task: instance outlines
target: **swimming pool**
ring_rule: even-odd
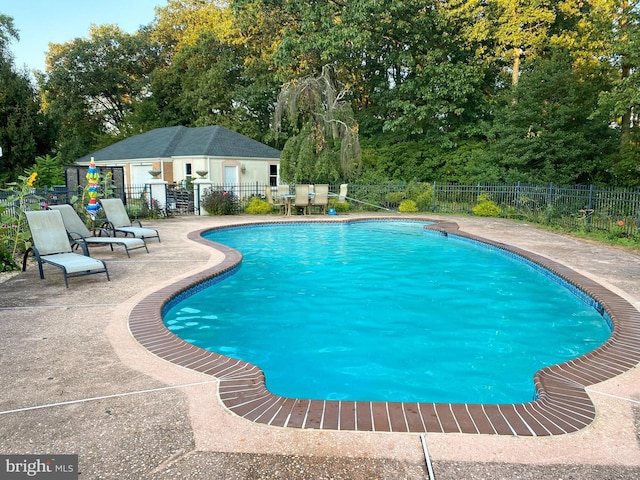
[[[275,225],[215,231],[205,237],[241,250],[244,256],[243,265],[227,277],[194,294],[181,295],[167,305],[162,315],[171,332],[198,346],[257,365],[265,372],[267,387],[277,395],[308,399],[477,403],[518,403],[533,399],[533,375],[538,369],[574,358],[601,345],[610,335],[609,325],[600,314],[560,283],[550,280],[537,266],[465,240],[423,233],[423,223],[379,221],[324,225]],[[372,260],[382,263],[372,268]]]

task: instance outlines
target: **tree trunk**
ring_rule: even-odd
[[[519,73],[521,61],[521,50],[518,46],[513,49],[513,54],[512,77],[512,86],[517,86],[519,78]]]

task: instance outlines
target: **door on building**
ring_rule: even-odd
[[[225,191],[229,191],[234,192],[237,187],[239,182],[238,167],[234,165],[228,165],[224,167],[224,187]]]

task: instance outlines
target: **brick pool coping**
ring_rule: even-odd
[[[424,228],[448,235],[474,240],[517,255],[545,268],[594,299],[608,314],[613,326],[611,337],[600,347],[571,361],[547,367],[537,372],[533,379],[539,397],[531,402],[516,404],[469,404],[347,401],[339,400],[311,400],[280,397],[267,390],[262,370],[251,364],[199,348],[177,337],[166,328],[162,319],[162,307],[175,297],[188,291],[196,285],[231,271],[242,261],[242,255],[232,248],[204,239],[201,234],[217,228],[209,228],[189,233],[189,239],[215,248],[224,254],[224,260],[218,265],[178,281],[147,296],[134,306],[129,316],[129,328],[135,339],[153,354],[172,363],[215,377],[219,382],[218,396],[225,407],[235,414],[248,420],[272,426],[313,429],[388,432],[494,434],[516,436],[545,436],[571,433],[586,427],[594,420],[597,411],[584,387],[607,380],[628,371],[640,363],[640,313],[626,300],[594,281],[555,261],[510,245],[489,240],[460,231],[456,222],[421,219],[414,220],[434,222]],[[294,221],[282,221],[229,225],[220,228],[298,223]],[[361,221],[406,219],[406,217],[374,218],[336,220],[344,223]],[[319,219],[312,222],[327,222]]]

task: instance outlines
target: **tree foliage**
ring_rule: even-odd
[[[130,117],[134,111],[134,105],[149,94],[149,76],[156,65],[154,47],[145,33],[127,34],[114,25],[91,26],[89,38],[77,38],[64,44],[51,45],[47,58],[48,74],[43,86],[47,111],[58,120],[60,128],[58,149],[63,158],[72,161],[76,158],[109,141],[100,141],[101,137],[119,138],[131,132]]]
[[[296,133],[285,146],[283,154],[283,171],[282,175],[285,180],[316,182],[321,183],[338,181],[352,178],[360,163],[360,148],[357,123],[353,115],[350,105],[346,100],[347,90],[338,86],[333,68],[328,65],[323,67],[320,76],[308,76],[290,81],[284,85],[278,96],[275,112],[274,125],[276,132],[280,131],[284,118],[288,119]]]
[[[222,40],[234,40],[240,37],[234,29],[232,16],[224,1],[198,0],[169,0],[165,6],[156,8],[156,16],[151,29],[152,37],[158,44],[163,46],[163,51],[171,56],[187,46],[194,46],[202,35],[213,35]]]
[[[608,126],[607,121],[597,114],[598,92],[593,83],[586,83],[573,71],[571,55],[566,50],[560,49],[536,60],[523,72],[514,97],[510,94],[504,98],[504,103],[497,116],[492,133],[495,137],[492,147],[491,156],[503,170],[503,177],[509,181],[554,182],[565,184],[577,184],[600,183],[611,180],[606,173],[607,160],[615,151],[616,132]]]
[[[14,180],[23,173],[26,168],[32,164],[36,156],[51,148],[52,136],[51,125],[47,118],[40,110],[40,101],[27,72],[21,72],[16,70],[9,47],[11,39],[20,39],[11,17],[0,14],[0,147],[2,151],[0,158],[0,184]]]
[[[156,9],[154,21],[129,35],[112,25],[93,26],[88,37],[49,47],[47,72],[38,77],[40,97],[25,85],[26,75],[14,72],[8,45],[18,35],[11,18],[0,14],[1,90],[13,100],[0,104],[0,143],[11,156],[11,165],[2,171],[16,172],[21,159],[52,153],[67,162],[129,135],[164,126],[220,124],[282,150],[282,178],[293,181],[375,180],[476,182],[489,181],[548,181],[557,183],[594,182],[628,186],[640,185],[640,0],[406,0],[391,2],[376,0],[317,0],[170,0]],[[55,145],[47,141],[46,115],[56,121]]]

